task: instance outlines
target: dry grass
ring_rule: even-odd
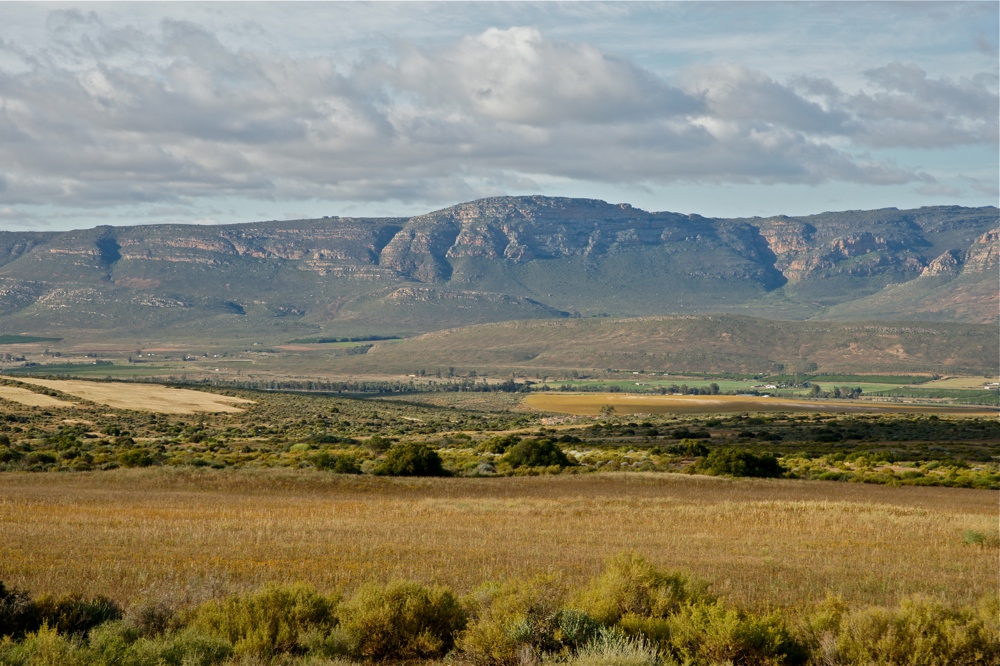
[[[396,577],[447,583],[464,592],[485,579],[558,570],[575,584],[599,571],[608,555],[632,548],[662,566],[683,569],[714,582],[714,591],[749,607],[790,606],[822,598],[829,589],[852,601],[894,604],[901,596],[919,592],[964,603],[996,589],[996,551],[962,543],[967,530],[996,534],[997,493],[987,491],[774,480],[741,480],[661,474],[605,474],[493,479],[398,479],[338,476],[306,470],[229,470],[151,469],[65,475],[0,474],[0,580],[40,593],[72,590],[109,594],[124,601],[152,595],[188,602],[224,591],[257,586],[266,581],[306,581],[326,590]]]
[[[24,405],[50,408],[71,408],[76,406],[73,403],[43,394],[33,392],[27,389],[12,386],[0,385],[0,399],[16,402]]]
[[[190,414],[202,412],[242,412],[235,404],[252,404],[251,400],[186,389],[172,388],[160,385],[118,382],[93,382],[78,380],[52,380],[18,377],[19,382],[41,386],[114,408],[174,414]]]
[[[986,382],[998,382],[998,377],[968,376],[957,376],[955,377],[949,377],[920,384],[914,386],[918,388],[936,389],[981,389]]]
[[[605,405],[613,406],[618,414],[647,414],[678,413],[682,414],[744,412],[838,412],[861,413],[937,413],[995,415],[997,411],[976,407],[957,407],[933,405],[903,405],[854,401],[822,400],[818,401],[748,396],[689,396],[673,395],[657,396],[610,393],[535,393],[524,398],[524,404],[542,411],[593,416],[599,414]]]

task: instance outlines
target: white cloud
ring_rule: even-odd
[[[238,44],[195,22],[164,18],[156,26],[106,25],[95,11],[56,10],[47,21],[48,41],[33,50],[12,41],[0,41],[0,205],[102,207],[143,202],[174,205],[210,197],[244,197],[268,200],[383,200],[448,202],[533,187],[539,178],[636,185],[674,183],[917,183],[931,193],[934,180],[918,170],[866,154],[868,150],[896,146],[926,148],[997,143],[997,78],[990,72],[954,78],[933,78],[917,65],[892,63],[864,71],[867,88],[855,91],[806,71],[785,83],[758,69],[723,61],[691,65],[671,79],[587,42],[553,39],[535,27],[492,28],[457,39],[422,45],[401,43],[347,59],[332,47],[328,53],[299,54],[254,46],[259,27],[244,26],[251,37]]]

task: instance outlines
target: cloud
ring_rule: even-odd
[[[453,201],[533,187],[543,178],[635,185],[673,183],[800,183],[933,184],[933,179],[913,169],[866,155],[869,149],[891,146],[939,147],[996,141],[996,76],[985,74],[954,80],[930,77],[915,65],[894,63],[866,71],[869,90],[845,91],[827,79],[802,76],[783,83],[761,71],[728,62],[697,64],[669,79],[588,43],[552,39],[534,27],[493,28],[455,40],[419,45],[403,43],[346,60],[332,48],[328,53],[304,55],[256,47],[253,40],[234,43],[191,21],[162,19],[155,29],[105,25],[96,12],[57,10],[48,17],[49,42],[33,51],[12,42],[0,43],[0,69],[1,206],[44,204],[94,208],[140,203],[180,205],[206,197],[240,197],[266,200]]]
[[[464,38],[455,46],[439,52],[423,52],[413,49],[400,61],[394,80],[400,87],[413,91],[429,102],[455,106],[485,119],[534,125],[551,125],[569,122],[605,122],[653,116],[668,116],[697,111],[701,105],[698,99],[689,96],[650,73],[622,59],[604,53],[591,45],[548,40],[535,28],[515,27],[504,30],[492,28],[478,35]]]

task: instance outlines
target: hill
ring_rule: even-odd
[[[803,217],[720,219],[644,210],[592,200],[532,196],[485,199],[410,218],[336,218],[214,226],[187,225],[107,227],[61,233],[0,232],[0,333],[52,335],[74,340],[120,335],[133,339],[251,338],[269,342],[319,335],[410,334],[472,324],[512,320],[724,312],[788,319],[884,319],[997,322],[997,209],[949,207],[842,212]]]
[[[376,343],[366,356],[344,360],[340,367],[406,373],[455,367],[464,372],[470,369],[495,375],[510,370],[615,370],[670,372],[762,373],[799,372],[872,373],[941,373],[995,374],[998,370],[1000,346],[995,326],[946,323],[855,323],[772,321],[733,315],[683,316],[624,319],[601,318],[493,323],[435,332],[392,344]]]

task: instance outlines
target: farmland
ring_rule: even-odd
[[[579,415],[598,416],[605,407],[613,407],[616,414],[684,414],[750,412],[800,412],[909,413],[917,414],[928,413],[938,410],[955,414],[965,413],[985,415],[995,413],[974,407],[966,407],[881,403],[866,401],[825,400],[821,401],[747,396],[705,396],[683,395],[660,396],[613,393],[583,394],[549,393],[537,393],[527,397],[524,403],[539,410]]]

